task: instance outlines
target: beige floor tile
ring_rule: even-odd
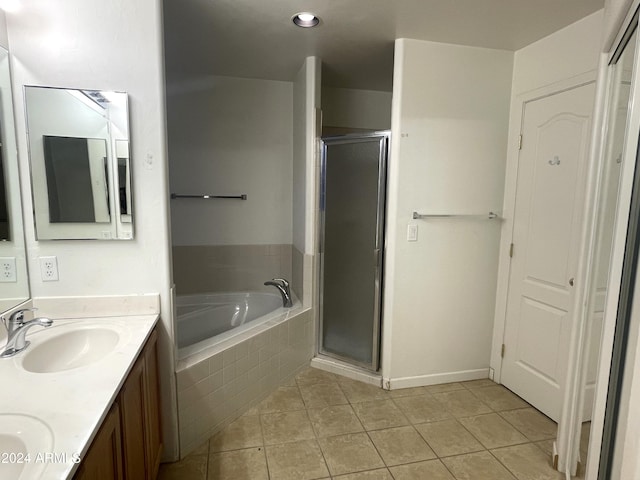
[[[409,426],[399,427],[369,432],[369,436],[387,466],[397,465],[422,461],[436,458],[435,454],[413,427]]]
[[[380,400],[390,398],[389,392],[377,386],[342,377],[339,381],[340,386],[344,393],[350,403],[355,403],[367,401]]]
[[[291,377],[293,378],[290,378],[284,382],[281,383],[281,386],[285,386],[292,387],[298,386],[296,381],[295,377]]]
[[[208,458],[206,454],[204,455],[189,455],[179,462],[163,464],[160,466],[158,480],[206,480]]]
[[[259,416],[248,416],[246,417],[240,417],[215,435],[210,440],[210,451],[214,452],[234,450],[260,446],[263,444],[263,439]]]
[[[318,439],[330,472],[332,476],[349,473],[353,473],[383,467],[385,466],[371,441],[366,433],[359,433]]]
[[[205,442],[199,447],[189,454],[189,456],[200,455],[208,455],[209,453],[209,449],[210,441],[208,440]]]
[[[346,434],[349,433],[356,433],[364,431],[363,427],[355,413],[350,405],[340,405],[308,410],[309,417],[314,430],[318,437],[326,437]]]
[[[520,480],[563,480],[565,476],[552,468],[550,458],[532,443],[527,444],[502,448],[490,452]]]
[[[543,440],[535,443],[544,453],[550,456],[553,455],[553,444],[555,440],[556,439],[549,439],[547,440]]]
[[[315,440],[309,440],[265,447],[270,478],[272,480],[308,480],[322,478],[326,478],[329,474],[322,453],[318,444]]]
[[[255,406],[251,408],[244,413],[243,416],[250,416],[259,415],[260,412],[259,411],[258,406]]]
[[[460,382],[465,388],[471,389],[485,387],[498,385],[496,383],[491,380],[487,378],[488,379],[481,379],[468,381]]]
[[[484,450],[483,446],[455,419],[451,419],[438,422],[428,423],[417,425],[415,427],[435,453],[440,457],[464,454]]]
[[[352,405],[353,409],[366,430],[376,430],[386,428],[408,425],[409,421],[392,400],[382,400],[380,401],[375,401],[356,403]]]
[[[484,445],[488,449],[508,446],[525,443],[528,443],[528,439],[496,413],[464,418],[459,419],[460,423]]]
[[[519,397],[501,385],[477,388],[473,388],[471,391],[494,411],[503,411],[530,407],[530,405]]]
[[[316,368],[310,367],[299,373],[296,377],[296,381],[298,385],[308,385],[322,383],[329,383],[337,381],[337,377],[335,374],[318,369]]]
[[[270,445],[297,441],[302,440],[314,439],[315,437],[306,410],[298,411],[268,414],[260,416],[265,445]]]
[[[433,394],[433,397],[440,401],[451,414],[455,417],[463,417],[483,414],[491,412],[491,409],[471,392],[467,390],[457,390],[455,391]]]
[[[557,435],[557,426],[554,422],[534,408],[517,409],[498,413],[518,430],[526,436],[530,441],[536,441],[550,439],[555,439]]]
[[[370,470],[368,471],[355,473],[353,474],[342,475],[334,477],[334,479],[345,480],[394,480],[387,468],[383,469]]]
[[[389,390],[389,395],[393,398],[397,398],[415,395],[419,395],[427,393],[424,387],[413,387],[411,388],[405,388],[393,390]]]
[[[305,405],[299,391],[298,387],[279,387],[279,388],[259,404],[258,408],[261,414],[291,411],[304,409]]]
[[[324,407],[334,405],[348,404],[348,401],[337,382],[331,383],[324,383],[305,385],[300,385],[299,389],[306,407],[307,408],[313,408]]]
[[[209,459],[208,474],[208,480],[268,480],[269,478],[265,456],[263,448],[250,448],[252,449],[239,450],[227,452],[214,453],[210,455]]]
[[[427,393],[432,393],[430,394],[448,392],[452,391],[466,389],[461,383],[457,382],[450,383],[431,385],[424,387]]]
[[[419,479],[432,480],[455,480],[454,478],[442,463],[440,460],[431,460],[428,461],[393,467],[389,468],[395,480],[415,480]]]
[[[487,451],[445,458],[442,461],[453,474],[457,480],[516,480],[514,476]]]
[[[421,395],[415,396],[397,398],[393,400],[402,412],[403,412],[410,422],[415,424],[442,420],[451,418],[451,414],[446,410],[445,406],[430,395]]]

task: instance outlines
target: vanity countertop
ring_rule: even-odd
[[[76,469],[79,459],[83,458],[91,442],[158,319],[158,314],[78,319],[57,319],[49,328],[33,327],[26,336],[32,345],[13,357],[0,359],[0,376],[3,386],[0,396],[0,412],[5,424],[25,422],[25,430],[42,428],[42,433],[37,435],[37,447],[30,447],[28,460],[19,452],[0,452],[0,471],[18,475],[21,469],[21,478],[51,480],[59,480],[71,478]],[[64,354],[50,355],[68,341],[72,348],[64,348]]]

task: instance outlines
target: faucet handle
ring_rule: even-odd
[[[287,280],[283,278],[273,278],[272,281],[276,282],[280,282],[285,288],[289,288],[290,285],[288,280]]]
[[[22,323],[22,322],[24,318],[24,313],[26,312],[39,310],[36,308],[26,308],[24,309],[20,309],[12,313],[9,319],[9,324]],[[6,326],[6,322],[5,320],[5,324]]]

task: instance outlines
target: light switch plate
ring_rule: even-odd
[[[409,224],[407,230],[407,241],[417,241],[418,237],[418,225],[414,224]]]

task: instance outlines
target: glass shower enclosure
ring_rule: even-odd
[[[336,137],[326,137],[322,139],[320,212],[320,320],[319,353],[374,371],[378,370],[379,363],[382,272],[386,182],[386,170],[390,135],[387,131],[364,134],[353,134]]]

